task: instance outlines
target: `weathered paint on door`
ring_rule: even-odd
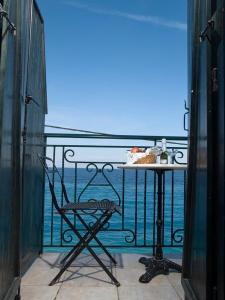
[[[31,262],[38,254],[41,248],[42,197],[43,187],[43,173],[37,162],[36,153],[43,151],[44,118],[46,111],[46,96],[44,38],[43,21],[35,2],[31,0],[6,0],[3,7],[9,14],[10,18],[17,27],[16,36],[9,32],[1,39],[0,74],[0,188],[0,299],[13,299],[18,289],[21,273],[25,271]],[[39,103],[38,109],[34,107],[32,102],[26,105],[25,101],[28,94],[32,95]],[[26,144],[24,128],[26,123],[27,129]],[[7,25],[4,20],[2,34]]]
[[[16,293],[19,285],[19,233],[18,229],[19,215],[20,208],[18,199],[16,199],[15,194],[17,190],[17,182],[15,164],[14,149],[17,145],[14,139],[13,131],[15,125],[14,121],[15,107],[15,102],[16,100],[14,96],[16,60],[15,61],[16,49],[16,38],[9,32],[5,34],[4,39],[1,34],[0,79],[0,299],[9,297],[11,293]],[[9,1],[4,1],[4,8],[9,14],[9,18],[14,22],[16,22],[16,10],[15,1],[7,0]],[[4,20],[2,23],[2,32],[6,32],[7,24]]]
[[[44,181],[43,172],[37,156],[38,153],[43,155],[44,133],[44,125],[46,109],[46,91],[45,68],[44,26],[42,18],[36,5],[34,5],[32,9],[31,20],[31,26],[28,67],[28,73],[26,91],[27,97],[30,97],[25,105],[24,124],[23,168],[23,186],[22,209],[22,231],[21,235],[22,241],[22,249],[21,253],[22,257],[22,271],[25,271],[26,269],[41,250],[42,244],[41,236],[42,228],[42,211],[43,187]]]
[[[186,210],[184,259],[183,276],[182,282],[185,289],[186,299],[224,299],[224,264],[224,6],[225,2],[221,0],[214,1],[210,0],[198,1],[189,1],[189,28],[188,32],[189,38],[189,102],[191,114],[189,142],[190,140],[189,159],[188,190],[188,198]]]

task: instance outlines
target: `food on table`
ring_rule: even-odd
[[[149,153],[149,154],[141,158],[140,158],[133,163],[135,164],[152,164],[156,163],[156,155],[152,153]]]
[[[143,152],[143,150],[138,147],[133,147],[130,152],[133,153]]]
[[[141,151],[136,152],[132,152],[131,150],[127,152],[127,163],[129,164],[133,164],[136,160],[145,156],[146,155],[145,152]],[[137,147],[140,151],[141,149]],[[138,149],[134,150],[137,151],[137,150]]]

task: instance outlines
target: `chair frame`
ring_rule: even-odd
[[[68,196],[64,182],[61,175],[59,171],[55,165],[53,160],[49,157],[37,155],[43,167],[48,180],[50,190],[53,204],[57,211],[78,239],[79,241],[60,262],[62,266],[59,272],[49,284],[51,286],[58,282],[63,273],[69,268],[74,261],[81,253],[86,248],[92,256],[102,268],[110,278],[116,286],[120,286],[120,284],[114,276],[100,259],[94,251],[89,244],[94,239],[100,247],[114,264],[116,264],[115,260],[106,248],[97,237],[97,234],[104,226],[110,219],[115,212],[120,213],[118,206],[112,201],[105,199],[100,201],[92,202],[86,202],[74,203],[70,202]],[[62,191],[66,204],[64,207],[59,206],[55,192],[53,183],[50,176],[50,172],[56,172],[59,177],[62,187]],[[102,213],[98,218],[96,216],[96,222],[91,226],[86,223],[84,219],[79,212],[84,210],[82,204],[84,204],[88,207],[87,210],[93,209]],[[68,212],[72,213],[77,216],[78,219],[83,226],[88,231],[82,236],[79,231],[66,215]],[[50,171],[46,161],[51,162],[52,166],[52,171]]]

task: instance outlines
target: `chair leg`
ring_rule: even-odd
[[[76,258],[83,250],[85,248],[86,248],[102,268],[107,274],[114,283],[116,286],[120,286],[120,284],[114,276],[108,269],[91,248],[90,246],[86,245],[86,247],[83,245],[80,249],[76,251],[66,263],[60,271],[51,282],[49,285],[51,286],[55,284],[59,279],[62,275],[68,268]]]
[[[109,258],[115,265],[117,264],[116,260],[115,260],[106,248],[97,237],[96,235],[94,238],[95,240],[101,248]],[[69,252],[60,262],[60,264],[64,264],[65,262],[72,254],[80,244],[82,242],[78,242]],[[83,219],[78,215],[78,217],[83,226],[87,229],[88,232],[87,232],[83,238],[85,239],[89,233],[90,235],[91,233],[94,228],[91,228],[91,231],[90,229]]]
[[[101,248],[110,259],[116,266],[117,262],[114,258],[110,253],[100,241],[99,239],[95,238],[94,238]],[[77,245],[72,248],[69,252],[60,262],[60,264],[64,264],[65,262],[72,254],[76,249],[78,246],[79,248],[79,242]]]
[[[102,268],[107,274],[114,283],[116,286],[120,286],[120,284],[110,271],[108,269],[105,265],[99,258],[94,251],[89,245],[90,241],[96,237],[96,235],[99,231],[108,221],[111,218],[112,214],[112,213],[107,216],[105,220],[101,223],[99,227],[94,230],[91,234],[94,237],[89,241],[87,242],[86,247],[87,249],[94,258]],[[82,218],[79,215],[79,219],[80,219],[84,222]]]
[[[77,245],[72,248],[60,262],[60,264],[64,264],[67,259],[69,258],[79,245],[79,243],[77,243]]]
[[[106,248],[97,237],[96,235],[94,238],[95,240],[101,248],[110,259],[114,264],[117,264],[116,260],[115,260]],[[90,229],[83,219],[78,215],[78,217],[83,226],[84,226],[91,235],[92,232],[92,228]]]
[[[105,265],[99,258],[93,250],[93,249],[90,248],[90,246],[87,246],[87,248],[91,254],[102,268],[107,274],[117,287],[121,285],[120,284],[114,276],[108,269]]]
[[[69,252],[60,262],[60,264],[64,264],[69,257],[73,254],[76,249],[82,245],[82,243],[80,240]],[[90,233],[89,230],[83,237],[84,241]]]
[[[81,246],[70,258],[63,266],[58,273],[53,279],[50,283],[49,286],[51,286],[55,284],[60,278],[64,272],[65,272],[75,259],[81,252],[85,247],[82,247],[84,248],[80,250]]]
[[[65,262],[72,254],[77,248],[81,246],[82,242],[81,241],[81,239],[69,252],[60,262],[60,264],[64,264]],[[88,226],[84,221],[82,218],[79,218],[81,222],[87,230],[86,234],[83,237],[84,241],[86,239],[89,234],[91,234],[91,231],[90,231]],[[93,231],[95,228],[96,225],[97,227],[97,221],[92,228]],[[80,217],[79,214],[76,216]],[[96,238],[95,236],[94,238]],[[75,211],[74,212],[75,214]]]
[[[55,284],[60,278],[62,275],[69,267],[73,262],[86,247],[86,246],[93,238],[92,236],[90,237],[86,240],[85,241],[81,235],[80,237],[78,232],[78,238],[80,238],[80,244],[79,246],[74,252],[68,260],[63,266],[60,270],[59,272],[50,283],[49,286],[51,286]],[[74,228],[73,229],[74,231]]]
[[[95,229],[91,234],[87,240],[86,240],[81,236],[79,232],[67,218],[65,218],[66,221],[68,225],[69,225],[76,235],[80,240],[80,248],[79,246],[73,254],[72,254],[70,258],[61,269],[59,272],[50,283],[49,285],[51,286],[55,284],[59,279],[62,275],[72,263],[81,252],[86,248],[88,249],[91,254],[93,253],[95,254],[92,250],[88,245],[95,236],[97,233],[105,224],[110,218],[112,214],[108,214],[108,212],[104,212],[101,217],[96,221],[95,226],[94,224]],[[100,221],[104,218],[105,218],[102,222]]]
[[[107,274],[114,283],[116,286],[120,286],[120,284],[117,280],[104,264],[99,258],[94,251],[89,245],[90,241],[96,237],[96,235],[100,230],[108,221],[111,218],[112,214],[111,212],[105,219],[102,223],[99,224],[99,226],[96,226],[95,230],[91,232],[91,236],[93,236],[93,238],[89,239],[91,240],[87,242],[86,247],[87,249],[90,253],[95,259],[102,268]],[[80,221],[85,223],[81,216],[79,214],[78,216]],[[105,213],[107,213],[106,211]]]
[[[106,248],[100,241],[99,239],[95,238],[96,242],[98,243],[101,248],[110,259],[116,266],[117,262]]]

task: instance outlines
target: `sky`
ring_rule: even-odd
[[[183,129],[184,100],[187,96],[187,57],[186,0],[87,0],[37,0],[45,22],[48,104],[48,113],[45,124],[118,134],[165,135],[187,135]]]

